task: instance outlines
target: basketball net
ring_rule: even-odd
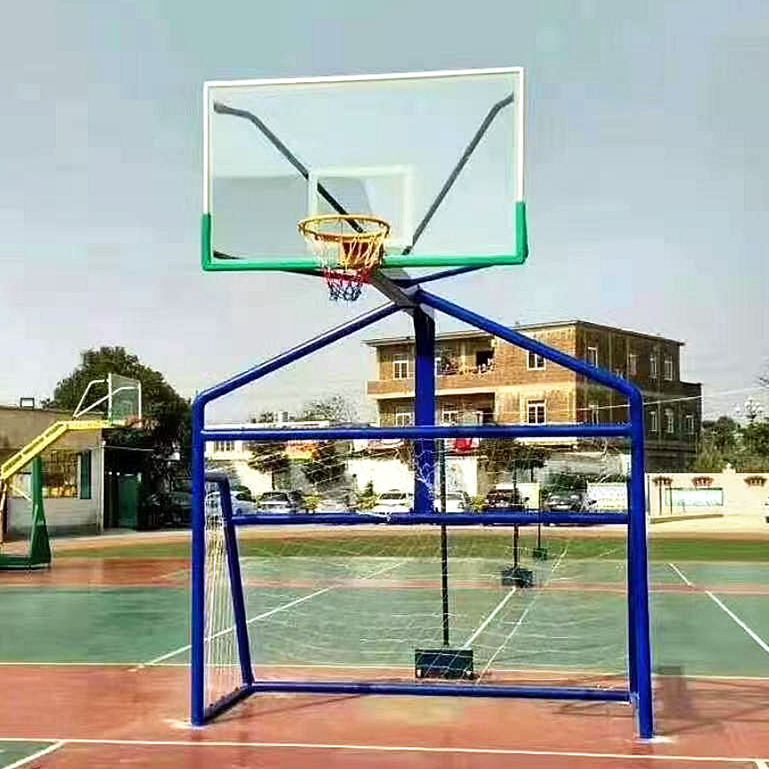
[[[328,287],[330,298],[334,300],[355,301],[360,297],[363,284],[368,282],[372,272],[381,265],[384,255],[384,243],[390,231],[390,224],[384,220],[374,216],[359,214],[347,215],[334,214],[315,216],[303,219],[298,224],[299,231],[318,260]]]

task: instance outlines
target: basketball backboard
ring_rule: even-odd
[[[141,384],[139,380],[112,373],[108,375],[108,419],[113,425],[130,426],[139,424],[142,419],[142,393]]]
[[[521,264],[528,256],[523,188],[523,69],[517,68],[341,77],[207,82],[204,87],[204,180],[203,265],[205,269],[249,270],[314,269],[319,263],[296,227],[304,217],[327,213],[372,215],[386,219],[392,227],[385,245],[385,267]]]

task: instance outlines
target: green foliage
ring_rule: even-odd
[[[285,442],[269,442],[255,441],[247,443],[247,449],[250,453],[250,457],[247,461],[249,467],[265,474],[271,474],[281,472],[288,470],[290,462],[286,452],[287,446]]]
[[[310,457],[302,467],[302,472],[310,483],[317,487],[324,487],[338,482],[343,478],[346,467],[344,457],[340,455],[335,442],[331,441],[322,441],[315,444]]]
[[[701,442],[693,465],[693,472],[714,473],[722,472],[726,465],[727,461],[721,451],[711,443],[707,443]]]
[[[313,512],[317,509],[321,499],[320,495],[314,492],[310,493],[311,494],[304,495],[304,506],[308,511]]]
[[[373,481],[368,481],[362,492],[358,496],[358,508],[361,510],[372,510],[376,503],[377,495],[374,490]]]
[[[743,427],[730,417],[722,416],[716,420],[703,422],[702,434],[694,464],[695,472],[721,472],[729,464],[739,472],[769,472],[769,420],[754,421]]]
[[[561,473],[555,473],[549,476],[542,489],[542,494],[545,495],[559,491],[586,491],[589,483],[626,483],[628,479],[625,475],[617,474],[576,473],[563,472]]]
[[[732,455],[739,449],[740,441],[740,426],[733,418],[722,416],[715,420],[705,420],[702,424],[702,443],[710,446],[715,449],[728,459]]]
[[[744,447],[747,455],[759,458],[769,459],[769,420],[765,419],[761,421],[754,421],[742,430],[742,434]]]
[[[471,498],[470,505],[470,510],[474,512],[480,512],[484,503],[485,499],[484,495],[478,495]]]
[[[494,439],[482,439],[479,444],[478,454],[484,462],[486,471],[491,474],[496,474],[521,471],[533,472],[534,469],[544,467],[550,454],[547,448],[528,445],[516,440]]]

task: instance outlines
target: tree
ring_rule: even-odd
[[[248,466],[264,474],[272,474],[286,471],[289,467],[290,462],[287,453],[287,447],[286,442],[276,441],[265,442],[261,441],[248,442],[247,448],[251,454],[248,460]]]
[[[761,421],[754,421],[742,429],[743,450],[739,469],[745,472],[769,472],[769,421],[765,419]]]
[[[335,441],[322,441],[315,444],[310,457],[303,466],[302,471],[308,481],[317,487],[327,487],[341,481],[344,476],[346,465],[343,457],[339,454]]]
[[[705,420],[702,424],[702,442],[720,453],[729,460],[740,448],[740,425],[733,419],[723,415],[714,420]]]
[[[550,454],[547,448],[525,444],[513,439],[500,439],[492,438],[481,440],[479,446],[479,455],[485,459],[485,468],[487,473],[494,476],[510,472],[517,479],[518,470],[524,471],[528,470],[532,478],[534,469],[544,467]]]
[[[357,420],[357,413],[354,405],[343,396],[339,395],[334,395],[329,397],[312,400],[305,403],[300,412],[299,419],[303,421],[312,421],[327,420],[335,424],[353,422]]]

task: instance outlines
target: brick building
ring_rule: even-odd
[[[436,420],[440,423],[461,422],[467,413],[484,423],[590,423],[626,421],[627,410],[623,397],[576,374],[480,331],[464,331],[438,334],[436,347],[437,405]],[[650,470],[682,470],[688,468],[694,458],[701,419],[701,385],[681,381],[680,351],[684,343],[671,339],[578,320],[517,326],[517,330],[571,355],[590,362],[633,381],[643,391],[646,407],[647,463]],[[377,378],[368,382],[367,393],[377,404],[380,425],[405,425],[413,422],[414,344],[410,337],[367,340],[367,344],[376,351]]]

